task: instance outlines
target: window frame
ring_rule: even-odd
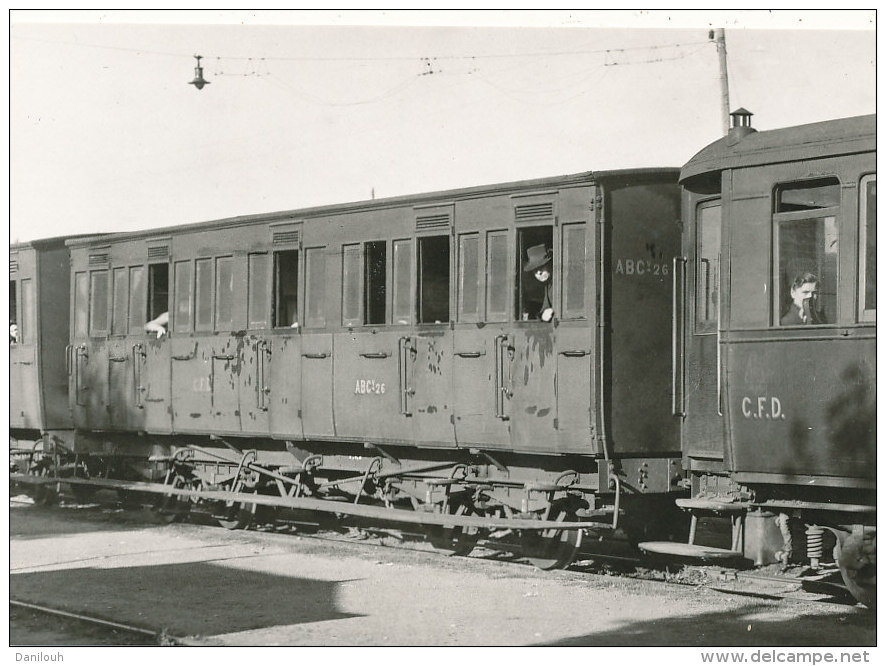
[[[479,322],[485,306],[482,302],[482,297],[485,292],[485,263],[483,259],[485,254],[483,246],[483,237],[479,231],[470,231],[459,234],[457,239],[458,265],[457,287],[458,291],[457,312],[458,322],[475,323]],[[474,241],[476,246],[474,251],[473,274],[475,278],[473,284],[466,285],[466,269],[465,253],[466,241]],[[465,296],[470,288],[473,293],[474,300],[474,311],[465,311]]]
[[[587,320],[587,303],[588,299],[587,280],[587,271],[588,263],[587,256],[588,226],[587,222],[581,220],[562,224],[560,228],[560,266],[559,277],[561,306],[559,320]],[[569,288],[573,284],[581,284],[581,308],[566,309],[569,302]],[[571,243],[568,237],[573,230],[580,230],[582,242],[580,246],[581,250],[581,261],[577,262],[572,259],[572,254],[579,244]],[[573,267],[581,265],[581,281],[576,283],[571,280]]]
[[[415,318],[415,312],[414,307],[415,299],[413,295],[414,287],[414,242],[412,238],[396,238],[391,241],[391,322],[395,325],[404,325],[411,326]]]
[[[440,326],[449,325],[453,320],[453,296],[452,292],[453,284],[453,233],[442,233],[436,232],[416,236],[415,263],[414,267],[415,279],[415,299],[414,308],[416,324],[424,326]],[[425,278],[426,274],[433,275],[425,270],[424,254],[425,244],[438,243],[443,248],[444,242],[447,253],[446,270],[446,319],[425,320],[426,303]]]
[[[128,334],[129,324],[129,304],[130,300],[129,275],[129,266],[118,266],[111,269],[111,288],[110,292],[111,308],[110,333],[113,336],[124,336]],[[126,292],[123,292],[123,303],[118,303],[118,289],[121,281]],[[118,305],[122,305],[122,312],[118,312]],[[123,279],[120,280],[121,273]]]
[[[129,335],[143,334],[145,324],[151,320],[147,317],[148,305],[148,269],[146,263],[127,266],[127,286],[128,290],[127,317],[127,331]],[[141,271],[142,286],[138,290],[137,296],[133,274],[137,271]],[[140,305],[140,308],[134,307]]]
[[[694,296],[692,304],[693,312],[693,335],[712,335],[718,332],[720,321],[722,290],[717,288],[718,297],[713,318],[701,319],[699,315],[700,292],[699,287],[699,275],[702,253],[702,235],[701,231],[702,211],[712,208],[719,208],[720,214],[718,234],[719,242],[717,249],[717,281],[722,282],[721,270],[722,266],[723,216],[723,203],[721,197],[716,197],[697,202],[695,210],[694,249],[694,280],[693,284]],[[707,304],[707,295],[705,301]]]
[[[174,333],[189,333],[194,331],[194,270],[193,259],[173,261],[173,281],[172,290],[173,309],[170,317],[171,325],[167,328]],[[187,321],[180,320],[180,300],[182,296],[180,289],[179,269],[187,269],[186,281],[187,293]]]
[[[257,252],[248,252],[247,260],[247,330],[263,330],[271,328],[270,310],[271,292],[272,277],[271,273],[273,265],[272,257],[268,251],[261,251]],[[263,272],[264,289],[258,289],[257,281],[254,280],[254,276],[261,276]],[[258,264],[264,260],[265,264],[254,269],[254,264]],[[260,312],[256,313],[253,308],[259,308]]]
[[[833,218],[836,229],[838,245],[840,241],[839,235],[840,207],[834,207],[802,211],[795,211],[773,214],[772,222],[773,252],[773,261],[771,269],[771,295],[772,301],[770,310],[771,320],[770,326],[776,329],[790,329],[795,327],[788,325],[784,327],[781,323],[781,311],[782,305],[790,297],[782,294],[782,286],[780,277],[782,257],[781,248],[781,229],[783,224],[806,221],[824,222],[829,218]],[[839,250],[835,253],[836,261],[834,281],[835,291],[835,312],[834,321],[818,324],[807,324],[803,326],[826,327],[836,327],[839,316],[840,284],[840,257]],[[818,270],[819,289],[822,285],[824,276]]]
[[[484,310],[486,322],[495,323],[505,323],[511,320],[510,309],[514,301],[513,288],[515,279],[512,273],[512,267],[511,260],[513,253],[511,249],[511,237],[510,230],[506,228],[488,230],[485,235],[485,246],[484,250],[485,266],[485,278],[486,282]],[[503,276],[493,275],[492,270],[494,266],[492,252],[499,250],[497,243],[491,240],[502,238],[503,245],[500,249],[503,253],[500,259]],[[490,308],[499,294],[493,292],[498,288],[502,289],[503,307],[502,311],[492,311]]]
[[[272,328],[282,329],[299,327],[303,318],[301,310],[302,304],[302,282],[303,260],[301,248],[292,247],[293,248],[273,250],[273,301],[271,306]],[[295,321],[288,323],[281,323],[281,301],[284,301],[281,280],[281,255],[293,255],[295,259],[295,298],[296,302],[294,315]],[[287,320],[293,318],[287,316]]]
[[[236,258],[232,255],[228,254],[214,257],[213,266],[214,270],[213,327],[216,332],[227,332],[233,330],[236,322],[236,289],[234,285],[236,276]],[[221,290],[222,271],[218,268],[223,261],[230,269],[231,284],[230,289]],[[230,319],[224,322],[220,321],[220,312],[223,305],[229,309]],[[228,301],[222,298],[222,294],[229,295]]]
[[[857,308],[856,312],[858,323],[876,323],[876,307],[869,309],[865,307],[865,296],[867,281],[866,271],[867,267],[867,201],[865,187],[868,183],[873,182],[876,188],[876,172],[862,175],[859,181],[858,190],[859,194],[858,211],[858,253]],[[873,253],[876,259],[876,247]],[[876,190],[873,197],[876,198]]]
[[[19,282],[19,290],[17,301],[19,312],[17,319],[18,335],[18,344],[35,344],[37,336],[37,307],[36,282],[31,278],[21,278]]]
[[[215,299],[215,257],[196,257],[194,264],[194,304],[193,329],[195,332],[206,333],[214,331]],[[208,293],[208,322],[199,322],[201,308],[200,307],[202,299],[200,276],[200,266],[206,266],[208,270]]]
[[[328,314],[326,306],[327,302],[327,246],[318,246],[304,248],[305,270],[305,328],[325,329],[327,325]],[[317,257],[322,258],[322,263],[317,274],[315,274],[314,262]],[[317,293],[313,293],[314,279],[318,280],[323,289]],[[316,305],[316,316],[312,318],[312,308]]]
[[[88,275],[89,310],[88,313],[88,329],[90,337],[99,337],[108,336],[110,331],[109,303],[110,299],[110,291],[109,287],[111,281],[110,270],[106,268],[89,270]],[[104,277],[105,283],[105,295],[103,309],[100,303],[96,303],[95,284],[96,277]],[[104,312],[104,327],[97,327],[95,320],[95,315],[101,313],[102,309]]]

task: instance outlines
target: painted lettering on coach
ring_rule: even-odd
[[[619,258],[616,263],[615,273],[630,276],[642,276],[646,275],[653,276],[668,276],[670,268],[666,262],[656,262],[644,259]]]
[[[361,395],[380,395],[385,394],[386,390],[385,383],[376,381],[375,379],[357,379],[354,393]]]
[[[752,420],[785,420],[786,416],[783,411],[781,402],[778,397],[770,396],[757,396],[753,397],[745,396],[741,399],[741,412],[745,419]]]

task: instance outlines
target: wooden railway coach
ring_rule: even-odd
[[[72,241],[70,401],[81,454],[96,460],[109,454],[190,464],[177,484],[234,491],[270,484],[271,493],[393,504],[408,494],[414,507],[466,515],[545,516],[568,499],[569,510],[553,511],[562,521],[598,511],[609,522],[620,502],[679,489],[679,429],[670,407],[671,260],[680,251],[679,192],[675,168],[590,173],[263,215]],[[525,267],[534,252],[551,258],[553,320],[538,318],[539,285]],[[168,311],[168,334],[145,334],[144,324]]]
[[[694,514],[717,513],[734,517],[733,545],[720,551],[704,546],[676,550],[666,544],[642,544],[648,551],[730,557],[737,554],[760,564],[806,561],[816,567],[831,540],[849,590],[865,603],[872,603],[875,585],[876,389],[876,175],[875,116],[857,117],[763,132],[751,129],[748,111],[735,111],[730,134],[697,153],[681,170],[685,228],[683,256],[675,273],[675,413],[681,416],[684,465],[691,475],[694,499],[679,502]]]
[[[26,459],[35,450],[42,450],[44,434],[68,441],[73,427],[67,403],[67,380],[65,370],[65,347],[68,343],[69,279],[69,259],[64,237],[11,245],[10,250],[9,305],[10,319],[10,383],[9,402],[10,432],[14,448],[20,448]]]

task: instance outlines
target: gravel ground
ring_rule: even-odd
[[[10,598],[192,638],[206,645],[423,646],[548,645],[629,646],[876,646],[876,614],[860,606],[762,599],[729,595],[704,587],[691,587],[570,571],[541,572],[530,567],[488,558],[446,558],[430,552],[379,547],[359,542],[331,542],[290,535],[248,531],[231,532],[196,524],[159,525],[148,511],[122,512],[99,508],[42,507],[10,503]],[[10,645],[88,645],[90,631],[72,624],[52,628],[28,621],[27,614],[17,613],[10,625]]]

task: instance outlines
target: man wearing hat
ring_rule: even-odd
[[[534,289],[531,282],[526,282],[526,296],[523,316],[523,320],[532,319],[540,319],[546,322],[551,321],[554,313],[552,305],[552,250],[546,248],[541,244],[527,248],[527,260],[522,268],[525,273],[532,273],[539,284]]]

